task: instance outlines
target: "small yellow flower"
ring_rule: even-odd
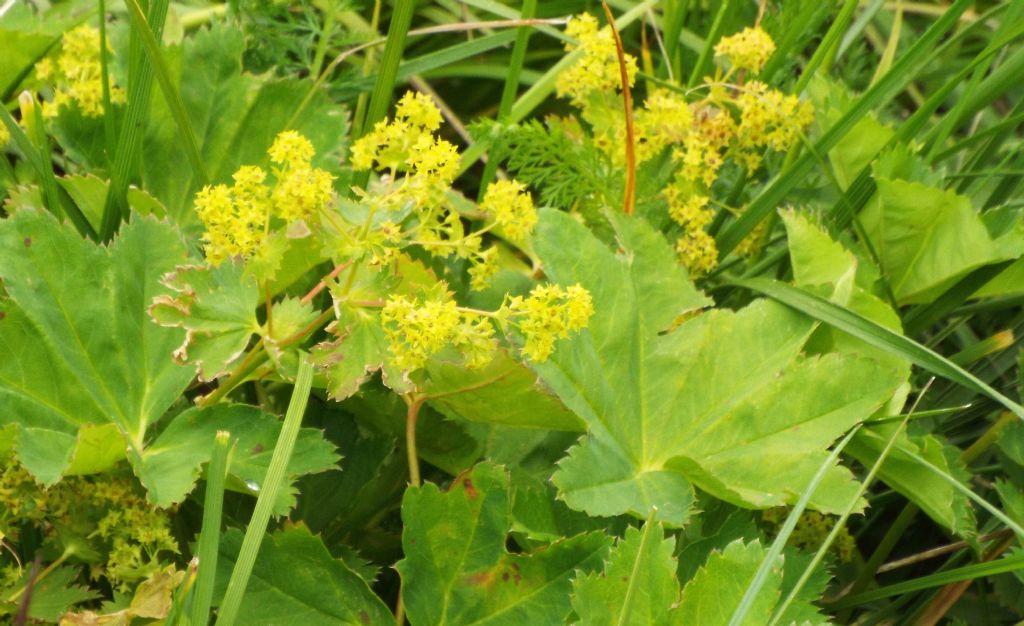
[[[55,117],[61,108],[75,103],[84,117],[99,117],[103,115],[103,88],[101,66],[101,54],[108,52],[101,50],[98,29],[88,25],[83,25],[65,33],[62,40],[61,51],[55,62],[50,58],[41,59],[35,66],[37,79],[53,83],[55,95],[50,103],[44,103],[42,110],[44,117]],[[123,89],[111,84],[110,95],[112,103],[124,103],[126,95]]]
[[[469,268],[468,273],[470,277],[470,286],[473,291],[481,291],[487,288],[491,278],[499,271],[497,247],[490,247],[479,254],[473,265]]]
[[[4,146],[11,140],[11,136],[5,124],[0,123],[0,147]]]
[[[526,356],[536,362],[546,361],[554,350],[554,342],[586,327],[593,312],[592,299],[589,292],[578,284],[564,288],[558,285],[551,284],[536,286],[527,298],[517,296],[510,299],[506,307],[526,340],[523,351]]]
[[[749,27],[731,36],[723,37],[715,47],[716,55],[726,58],[734,69],[744,69],[758,74],[775,50],[775,44],[769,35],[759,27]]]
[[[687,229],[702,229],[712,222],[715,212],[708,207],[710,200],[708,196],[701,194],[694,194],[684,197],[674,192],[674,187],[669,187],[662,193],[669,200],[669,215],[677,223]]]
[[[461,318],[454,300],[430,300],[421,303],[418,299],[399,295],[387,299],[381,313],[381,317],[389,343],[389,347],[396,364],[404,370],[414,370],[423,366],[429,358],[440,351],[451,342],[454,337]]]
[[[295,130],[288,130],[278,134],[268,151],[269,156],[272,162],[293,167],[309,165],[315,153],[314,147],[309,140]]]
[[[428,95],[411,91],[405,93],[396,106],[396,118],[421,129],[426,132],[433,132],[440,128],[442,117],[440,111]]]
[[[568,97],[576,106],[585,107],[590,95],[595,92],[615,92],[622,89],[622,83],[616,44],[610,28],[606,26],[598,30],[597,19],[587,13],[571,17],[565,30],[568,36],[578,40],[578,44],[566,44],[566,51],[582,50],[582,55],[578,61],[559,75],[556,84],[556,91],[559,97]],[[629,87],[634,84],[637,68],[636,57],[624,55]]]
[[[452,344],[461,354],[467,367],[473,369],[484,367],[492,361],[495,347],[494,340],[494,328],[492,322],[485,316],[469,313],[464,313],[454,336]]]
[[[287,222],[303,219],[308,220],[327,207],[333,195],[333,176],[324,170],[305,166],[300,166],[282,172],[272,193],[272,201],[275,215]]]
[[[528,237],[538,220],[537,210],[530,195],[522,184],[513,180],[494,181],[488,188],[480,206],[482,210],[491,215],[500,229],[514,242],[521,243]]]
[[[718,250],[714,239],[705,231],[701,229],[693,229],[687,231],[677,240],[676,249],[681,262],[693,276],[701,276],[706,274],[717,266],[718,260]]]

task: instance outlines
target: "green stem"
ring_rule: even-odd
[[[416,428],[419,412],[426,398],[425,396],[419,396],[412,394],[402,396],[407,405],[406,428],[406,436],[407,458],[409,467],[410,483],[413,487],[417,487],[421,486],[421,479],[416,440]]]
[[[518,90],[521,76],[532,28],[525,26],[517,28],[516,37],[496,118],[498,122],[504,122],[508,117],[514,103]],[[497,160],[489,159],[485,166],[479,188],[478,201],[482,200],[485,192],[496,173],[498,166]],[[523,0],[520,18],[527,19],[534,17],[538,0]]]
[[[223,508],[223,499],[229,454],[233,447],[230,432],[218,431],[215,437],[213,452],[207,470],[207,480],[202,523],[198,546],[198,554],[199,562],[191,617],[193,626],[201,626],[209,623],[210,610],[213,594],[219,546],[219,538]]]

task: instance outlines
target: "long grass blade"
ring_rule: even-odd
[[[973,564],[883,587],[847,597],[829,606],[831,610],[842,610],[882,599],[947,585],[953,583],[1011,572],[1019,571],[1024,568],[1024,554],[1017,554],[1004,558],[982,563]]]
[[[792,509],[747,588],[729,621],[729,626],[740,626],[745,623],[746,616],[752,607],[777,560],[780,556],[799,519],[817,488],[824,479],[829,469],[833,468],[841,452],[862,426],[858,424],[835,446],[809,483]]]
[[[105,201],[100,233],[101,240],[109,240],[117,230],[120,222],[128,216],[127,191],[132,178],[132,170],[141,141],[141,136],[148,113],[153,75],[153,66],[146,62],[141,35],[138,28],[133,28],[130,35],[128,64],[129,68],[127,104],[119,133],[111,171],[111,180]],[[168,7],[168,0],[150,0],[146,18],[154,37],[161,38]]]
[[[307,355],[302,355],[294,388],[281,431],[274,450],[264,483],[245,534],[235,567],[232,572],[224,598],[219,608],[216,626],[232,626],[235,622],[261,544],[268,525],[276,498],[283,486],[286,470],[292,455],[308,400],[313,378],[313,367]]]
[[[901,422],[891,435],[882,451],[859,486],[857,492],[839,518],[835,520],[831,529],[825,540],[821,544],[812,559],[805,568],[797,582],[784,599],[776,608],[769,626],[775,626],[802,589],[822,561],[841,530],[845,527],[846,522],[855,509],[858,503],[872,484],[879,471],[895,445],[896,441],[905,430],[908,422],[916,413],[917,406],[934,380],[933,377],[918,396],[911,410],[903,417]]]
[[[195,176],[201,185],[208,184],[209,178],[198,145],[196,138],[179,92],[171,81],[169,70],[160,49],[160,45],[137,0],[126,0],[132,20],[133,28],[138,31],[155,77],[178,129],[179,136],[185,147],[186,154],[189,160]]]

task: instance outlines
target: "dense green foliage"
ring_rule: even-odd
[[[0,7],[0,623],[80,625],[519,624],[667,625],[1015,624],[1024,618],[1024,414],[1021,398],[1024,283],[1024,3],[1011,0],[924,2],[474,0],[118,1],[26,0]]]

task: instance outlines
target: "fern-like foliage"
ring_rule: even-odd
[[[575,140],[561,123],[544,124],[535,120],[519,125],[503,124],[489,120],[483,120],[473,125],[470,130],[475,139],[490,145],[490,157],[504,163],[508,171],[520,181],[527,184],[540,194],[541,203],[556,208],[585,210],[592,207],[606,205],[622,194],[616,188],[621,187],[620,174],[611,170],[608,160],[592,145]]]

